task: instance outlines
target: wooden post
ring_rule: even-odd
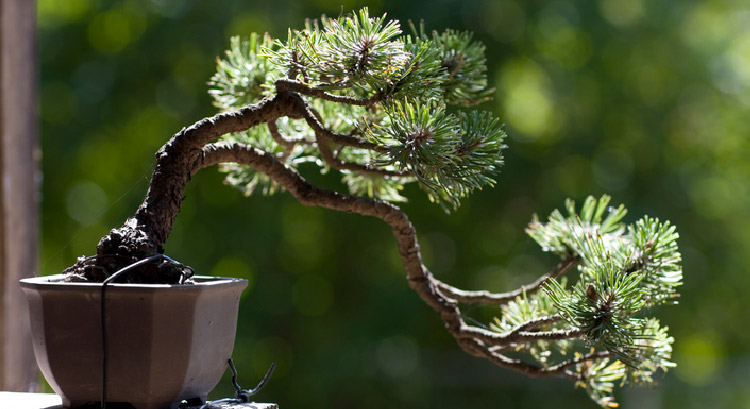
[[[0,310],[0,390],[29,391],[35,389],[38,377],[32,349],[26,301],[17,280],[34,275],[37,259],[38,219],[38,160],[37,135],[38,131],[36,102],[37,80],[35,38],[35,0],[0,0],[0,135],[1,139],[0,150],[0,200],[1,204],[0,221],[0,298],[2,302]]]

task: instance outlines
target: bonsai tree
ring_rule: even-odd
[[[649,216],[625,226],[625,206],[610,206],[610,197],[587,198],[580,207],[568,199],[564,212],[555,211],[544,221],[534,215],[526,231],[545,251],[558,255],[561,262],[533,282],[506,293],[461,290],[437,279],[423,262],[414,226],[395,203],[403,200],[402,187],[415,182],[431,200],[450,213],[471,192],[491,185],[502,163],[505,135],[501,123],[489,113],[472,109],[492,95],[485,74],[484,45],[474,41],[470,33],[453,31],[429,32],[410,23],[410,34],[403,34],[399,22],[369,15],[367,8],[349,16],[307,21],[303,29],[289,31],[286,40],[275,40],[266,35],[253,35],[244,40],[235,37],[208,85],[220,113],[179,131],[156,153],[156,165],[147,195],[133,217],[101,239],[95,256],[82,258],[66,271],[69,280],[103,281],[117,271],[140,261],[138,269],[118,279],[146,283],[188,283],[191,269],[161,256],[183,199],[185,184],[202,168],[219,164],[227,183],[249,195],[259,192],[267,195],[285,191],[303,204],[376,217],[392,227],[410,287],[435,311],[459,346],[469,354],[533,377],[564,377],[584,388],[593,400],[604,407],[616,407],[612,394],[614,383],[651,384],[656,371],[670,369],[672,338],[658,320],[647,315],[652,307],[675,302],[682,276],[674,226]],[[322,172],[337,172],[348,190],[344,192],[325,190],[307,181],[298,170],[303,163],[312,163]],[[485,325],[468,322],[461,308],[468,304],[494,305],[497,317]]]

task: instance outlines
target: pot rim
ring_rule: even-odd
[[[240,278],[228,277],[198,276],[193,276],[195,282],[190,284],[151,284],[129,283],[111,283],[106,286],[109,290],[118,289],[165,289],[169,288],[178,291],[189,291],[198,287],[233,285],[240,285],[247,286],[249,280]],[[103,283],[83,282],[67,282],[63,281],[65,277],[62,273],[53,275],[41,276],[21,279],[19,280],[21,288],[38,288],[40,287],[60,289],[68,288],[72,289],[77,288],[101,288]]]

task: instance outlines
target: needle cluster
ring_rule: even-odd
[[[409,35],[403,33],[397,21],[373,16],[365,8],[349,16],[308,21],[303,30],[289,30],[286,42],[254,34],[247,40],[233,39],[224,59],[219,60],[217,73],[209,82],[215,103],[221,110],[233,110],[257,101],[279,88],[299,92],[308,107],[305,117],[280,120],[263,128],[225,136],[224,141],[248,143],[273,153],[287,165],[296,169],[301,163],[316,162],[326,171],[332,168],[338,170],[351,193],[393,201],[406,200],[399,192],[406,183],[417,182],[430,198],[448,210],[458,208],[461,199],[475,190],[494,185],[494,176],[502,164],[505,134],[499,121],[487,112],[448,112],[450,106],[471,106],[486,100],[493,90],[487,88],[484,46],[472,40],[471,34],[452,31],[426,33],[423,26]],[[244,165],[222,165],[227,174],[227,182],[250,194],[258,187],[267,195],[278,190],[270,180]]]

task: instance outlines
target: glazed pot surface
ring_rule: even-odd
[[[109,284],[106,289],[107,389],[107,402],[127,402],[139,409],[175,408],[184,399],[199,398],[205,400],[206,396],[217,384],[226,368],[234,346],[238,307],[241,293],[248,281],[231,278],[196,277],[196,283],[188,285]],[[101,401],[103,370],[103,339],[101,313],[102,283],[64,283],[60,275],[20,280],[29,301],[34,349],[38,365],[52,388],[61,396],[65,407],[76,407]]]

